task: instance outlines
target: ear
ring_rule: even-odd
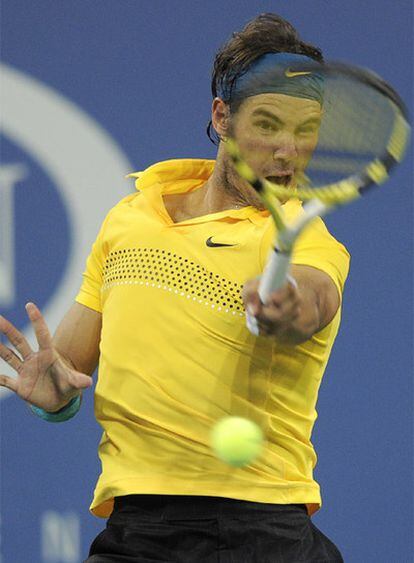
[[[225,137],[228,131],[230,112],[229,106],[220,98],[216,97],[213,101],[212,106],[212,124],[215,130],[220,137]]]

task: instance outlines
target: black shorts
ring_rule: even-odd
[[[107,523],[106,529],[97,536],[91,546],[87,563],[295,563],[304,562],[333,563],[343,562],[342,556],[334,544],[313,525],[304,505],[281,505],[258,503],[215,497],[147,495],[130,495],[116,498],[114,510]]]

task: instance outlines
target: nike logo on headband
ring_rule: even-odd
[[[297,72],[287,69],[285,72],[285,76],[288,78],[289,78],[300,76],[309,75],[312,73],[309,71],[297,71]]]

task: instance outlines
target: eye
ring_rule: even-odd
[[[300,135],[304,135],[304,136],[317,134],[316,133],[318,132],[319,126],[319,125],[314,123],[310,124],[304,125],[298,128],[297,133]]]
[[[256,128],[263,132],[268,133],[274,132],[278,130],[278,128],[276,124],[268,120],[262,119],[264,120],[256,121],[254,124]]]

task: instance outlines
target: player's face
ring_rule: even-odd
[[[231,118],[231,133],[236,139],[243,156],[254,170],[258,176],[266,178],[277,183],[294,187],[300,179],[309,161],[318,141],[318,134],[322,113],[320,104],[316,101],[279,94],[261,94],[246,99],[235,114]]]

